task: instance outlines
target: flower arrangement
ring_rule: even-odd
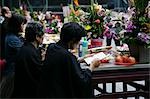
[[[124,38],[122,38],[123,42],[130,44],[138,44],[143,45],[149,48],[150,48],[150,20],[149,13],[148,15],[150,8],[148,11],[148,9],[150,6],[150,1],[148,4],[148,0],[144,0],[138,1],[140,0],[134,0],[134,6],[136,6],[132,8],[132,12],[130,9],[130,13],[132,16],[128,22],[125,24],[127,24],[126,27],[127,32],[124,34]]]
[[[61,32],[60,31],[63,25],[61,21],[58,17],[56,14],[56,16],[52,15],[52,20],[51,20],[49,25],[48,23],[45,29],[45,32],[48,33],[56,34]]]
[[[71,5],[69,5],[70,9],[70,15],[65,18],[66,19],[67,17],[67,21],[76,22],[83,26],[88,33],[90,32],[91,33],[91,37],[93,38],[97,38],[102,37],[104,29],[103,23],[104,21],[103,19],[105,15],[105,11],[100,4],[99,6],[97,2],[96,4],[93,0],[91,0],[91,5],[87,10],[86,12],[82,10],[78,2],[78,0],[74,0],[74,2],[75,6]]]
[[[104,23],[105,11],[100,4],[99,6],[97,2],[96,4],[93,0],[91,0],[91,5],[89,9],[88,8],[88,13],[89,13],[87,17],[87,20],[84,22],[85,26],[85,27],[89,27],[89,26],[92,28],[85,28],[87,31],[92,33],[91,37],[94,38],[99,38],[99,37],[103,38],[104,27]]]

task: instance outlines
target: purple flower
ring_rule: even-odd
[[[135,26],[134,26],[132,21],[129,21],[126,28],[127,32],[133,32],[131,31],[137,27]]]
[[[48,28],[46,28],[45,31],[47,33],[52,33],[54,31],[52,29]]]
[[[148,44],[150,43],[150,36],[148,34],[142,33],[138,33],[138,36],[137,36],[139,40],[140,40],[145,43]]]

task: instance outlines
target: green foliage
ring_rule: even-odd
[[[145,13],[144,12],[149,0],[135,0],[135,6],[137,11],[141,13]]]
[[[15,8],[13,8],[13,11],[18,14],[23,15],[24,15],[23,10]]]

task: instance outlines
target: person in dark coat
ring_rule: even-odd
[[[26,22],[25,17],[22,16],[17,14],[15,14],[9,19],[8,26],[8,32],[5,38],[5,55],[6,63],[6,67],[4,71],[4,75],[7,75],[12,73],[13,71],[14,73],[15,63],[16,56],[18,52],[22,46],[24,42],[20,39],[19,34],[21,32],[23,32],[24,25]]]
[[[30,22],[32,23],[28,23],[26,28],[25,31],[25,37],[26,41],[21,49],[18,54],[17,57],[15,72],[14,92],[12,97],[17,98],[35,98],[36,96],[37,87],[39,80],[41,72],[41,69],[43,65],[41,57],[41,54],[40,54],[38,49],[40,44],[43,42],[43,37],[44,33],[43,31],[43,27],[40,23],[34,22]]]
[[[91,86],[91,72],[94,68],[100,64],[98,60],[94,60],[90,66],[89,65],[89,69],[81,69],[79,62],[77,60],[76,56],[75,56],[69,51],[67,50],[77,48],[78,45],[80,40],[81,40],[81,37],[85,36],[85,31],[83,27],[76,23],[72,22],[64,24],[64,25],[61,30],[60,39],[60,41],[55,44],[50,44],[48,47],[45,58],[44,67],[42,70],[42,74],[39,86],[38,93],[39,97],[44,98],[89,98],[93,97],[93,94]]]
[[[1,59],[5,59],[5,39],[6,35],[9,31],[7,30],[9,30],[8,25],[9,20],[12,16],[10,9],[8,7],[4,6],[5,7],[2,7],[1,11],[2,15],[1,16],[3,19],[1,23],[0,24],[1,28],[0,37],[1,38],[0,43],[0,51],[1,49],[0,57]]]

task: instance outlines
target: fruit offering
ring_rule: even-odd
[[[135,64],[136,62],[135,58],[131,56],[125,55],[118,55],[117,57],[116,55],[115,62],[120,63],[128,63]]]

